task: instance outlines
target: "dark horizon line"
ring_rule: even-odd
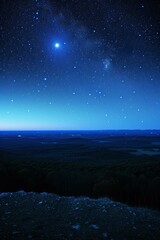
[[[89,132],[98,131],[160,131],[160,127],[159,129],[96,129],[98,130],[94,129],[80,129],[82,130],[74,129],[67,130],[63,129],[56,129],[58,130],[52,129],[45,129],[47,130],[43,129],[39,130],[39,129],[36,130],[32,129],[28,130],[30,129],[26,130],[27,129],[21,129],[17,130],[19,129],[11,130],[13,129],[9,130],[10,129],[6,130],[0,130],[0,132],[16,132],[20,131],[25,132],[34,132],[32,131],[45,132],[43,131],[48,132],[46,131],[50,132],[48,131],[52,132],[51,131],[55,132],[58,131],[56,132],[61,131],[66,131],[64,132],[75,131],[77,132],[84,131],[82,132],[87,131],[91,131]]]

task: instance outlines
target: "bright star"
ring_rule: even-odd
[[[59,48],[60,46],[60,44],[59,43],[55,43],[54,47],[55,45],[55,48]]]

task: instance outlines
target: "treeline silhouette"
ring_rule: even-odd
[[[130,161],[117,161],[117,164],[111,162],[107,165],[85,164],[81,162],[77,163],[71,162],[67,163],[63,162],[56,162],[44,160],[36,160],[30,161],[22,159],[5,159],[1,158],[0,165],[0,192],[9,191],[16,191],[20,190],[40,192],[48,192],[66,196],[87,196],[95,198],[102,197],[109,197],[115,200],[137,206],[147,207],[160,210],[160,162],[158,158],[154,158],[153,162],[151,158],[141,158]]]

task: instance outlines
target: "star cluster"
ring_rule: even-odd
[[[0,3],[0,54],[1,58],[0,71],[0,117],[0,129],[22,129],[26,130],[31,129],[66,129],[96,129],[160,129],[160,19],[159,15],[160,5],[159,1],[143,0],[97,0],[93,1],[89,0],[84,1],[76,0],[35,0],[13,1],[7,0]]]

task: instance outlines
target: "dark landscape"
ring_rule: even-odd
[[[160,131],[73,131],[52,132],[48,131],[19,132],[0,132],[0,152],[1,156],[0,167],[0,191],[4,192],[24,190],[26,191],[47,192],[58,194],[62,196],[88,196],[93,198],[102,197],[109,197],[116,200],[133,205],[147,207],[154,209],[160,210]]]
[[[77,197],[70,202],[83,200],[83,206],[85,202],[85,197],[90,197],[90,203],[94,212],[93,200],[97,207],[101,198],[105,196],[104,201],[110,201],[114,204],[109,198],[115,201],[115,207],[117,210],[117,202],[128,204],[130,208],[124,205],[121,209],[131,209],[132,206],[149,208],[153,210],[160,210],[160,131],[152,131],[38,131],[22,131],[12,131],[0,132],[0,192],[6,192],[6,195],[2,194],[0,198],[1,214],[1,219],[3,219],[5,209],[4,205],[9,203],[12,207],[12,211],[7,210],[14,216],[17,212],[16,218],[19,218],[18,208],[14,202],[16,197],[20,195],[20,199],[24,196],[36,205],[34,198],[36,196],[41,200],[41,196],[36,195],[30,198],[31,195],[14,193],[15,195],[7,193],[21,191],[42,193],[40,192],[45,192],[57,194],[60,196],[68,196]],[[160,214],[149,210],[141,210],[135,209],[136,213],[140,210],[142,220],[147,233],[137,232],[134,234],[127,230],[130,237],[125,239],[135,239],[136,233],[146,237],[137,239],[152,239],[147,237],[148,231],[145,224],[150,225],[144,218],[143,211],[151,217],[149,222],[155,221],[155,213],[157,221],[155,226],[156,230],[153,239],[158,239],[160,233],[156,227],[160,221]],[[1,221],[3,239],[22,239],[11,235],[11,226],[8,221],[5,228]],[[54,201],[54,196],[45,194],[45,201],[47,205],[48,197]],[[22,206],[22,215],[25,214],[24,210],[30,212],[31,208]],[[41,239],[52,239],[47,234],[46,237]],[[17,204],[21,204],[21,200],[16,199]],[[114,239],[124,239],[117,235]],[[125,231],[124,229],[121,237],[125,237]],[[93,239],[105,239],[97,236]],[[81,239],[88,239],[86,234]],[[61,237],[53,239],[67,239]],[[113,217],[112,208],[110,217]],[[64,213],[64,209],[61,214],[67,217]],[[135,215],[134,220],[139,221]],[[26,234],[23,239],[28,238]],[[52,219],[52,225],[55,220]],[[64,236],[63,229],[61,233]],[[5,197],[8,200],[4,201]],[[52,203],[48,202],[49,206]],[[8,232],[9,235],[4,235]],[[48,216],[46,211],[46,218]]]

